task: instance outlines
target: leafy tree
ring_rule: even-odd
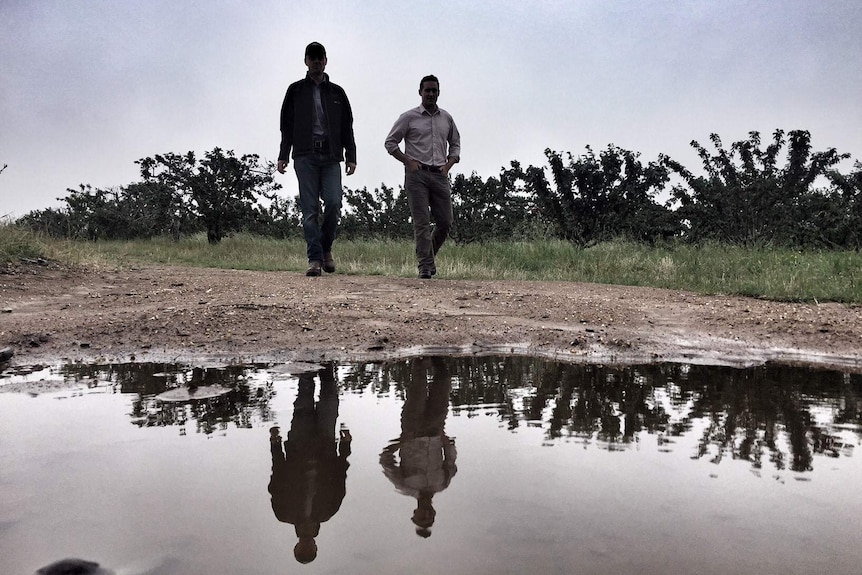
[[[392,238],[409,237],[412,233],[412,227],[410,223],[410,212],[407,198],[402,189],[396,193],[394,189],[387,186],[383,185],[370,193],[364,186],[361,190],[352,190],[345,188],[344,198],[347,208],[343,214],[339,232],[348,237],[377,238]]]
[[[75,235],[71,228],[70,216],[68,210],[51,208],[40,210],[36,210],[29,212],[17,220],[16,224],[51,237],[62,238],[69,238]]]
[[[244,225],[245,230],[262,236],[273,237],[282,239],[298,237],[302,237],[302,222],[301,209],[298,196],[291,198],[285,198],[278,196],[272,196],[267,207],[259,205],[255,208],[252,214],[253,218],[247,221]]]
[[[156,182],[132,183],[128,187],[102,189],[82,184],[76,189],[67,189],[68,195],[61,199],[67,206],[61,209],[48,209],[29,213],[19,220],[20,224],[56,237],[64,237],[89,240],[146,238],[166,234],[176,237],[181,233],[196,233],[195,223],[177,195],[164,184]]]
[[[840,174],[833,166],[848,156],[834,151],[812,152],[808,131],[776,132],[764,149],[757,131],[726,149],[716,134],[710,136],[715,153],[693,141],[706,173],[698,176],[664,154],[658,162],[642,163],[638,154],[612,145],[596,154],[589,146],[580,157],[545,149],[548,165],[523,167],[515,160],[495,178],[458,174],[451,183],[455,221],[451,239],[461,243],[501,240],[558,237],[584,246],[619,237],[646,242],[677,236],[689,242],[711,241],[824,248],[859,248],[862,243],[862,162],[849,174]],[[54,236],[84,239],[127,239],[169,234],[174,237],[206,230],[209,242],[216,243],[227,234],[240,230],[279,238],[301,237],[301,212],[297,198],[280,198],[275,192],[281,187],[273,181],[273,163],[261,162],[257,155],[240,156],[216,147],[199,159],[194,153],[157,155],[139,160],[142,181],[119,188],[99,189],[85,184],[68,190],[64,208],[33,211],[18,220],[21,224]],[[346,238],[401,238],[413,235],[405,190],[382,186],[376,189],[344,190],[345,207],[339,231]],[[666,188],[673,173],[683,181],[671,189],[676,208],[656,203],[655,196]]]
[[[237,158],[233,151],[224,151],[216,146],[199,160],[192,151],[184,155],[170,153],[146,158],[136,161],[141,170],[141,175],[145,183],[157,182],[173,189],[188,199],[191,212],[201,219],[206,229],[208,241],[212,244],[219,243],[227,233],[241,230],[250,222],[255,222],[259,212],[255,209],[259,196],[270,198],[282,186],[274,182],[272,162],[262,164],[257,154],[247,154]]]
[[[65,199],[67,205],[73,238],[91,240],[104,239],[117,237],[118,231],[127,229],[127,224],[119,207],[119,191],[115,189],[104,189],[94,188],[88,184],[81,184],[78,190],[72,189],[67,189],[68,195]]]
[[[862,162],[857,161],[854,165],[854,171],[847,175],[840,174],[836,171],[830,171],[828,177],[833,185],[833,189],[823,210],[814,213],[822,215],[827,209],[832,216],[831,220],[821,228],[831,230],[833,235],[831,243],[838,246],[849,247],[859,250],[862,245]]]
[[[621,236],[640,241],[651,241],[672,236],[678,232],[678,225],[669,208],[657,204],[654,199],[668,181],[668,169],[659,163],[651,162],[645,166],[638,158],[639,154],[610,145],[597,156],[588,145],[586,154],[576,158],[569,153],[565,162],[562,154],[549,149],[545,151],[553,181],[553,187],[547,180],[544,169],[531,166],[521,173],[528,191],[535,196],[535,202],[543,217],[554,223],[558,236],[581,245],[587,245]],[[513,170],[520,167],[513,162]]]
[[[154,181],[130,183],[123,191],[123,215],[129,222],[131,237],[151,237],[168,234],[176,240],[182,235],[194,234],[199,228],[192,213],[181,195],[175,189],[162,182]]]
[[[468,177],[462,174],[456,176],[451,186],[455,222],[452,233],[453,239],[460,243],[495,240],[506,240],[525,235],[529,227],[528,223],[533,212],[532,203],[517,186],[518,180],[511,171],[503,170],[499,179],[491,177],[484,181],[474,172]]]
[[[768,243],[784,245],[801,245],[805,236],[810,235],[811,224],[806,212],[814,192],[813,185],[818,177],[827,175],[830,168],[847,156],[838,153],[832,148],[825,151],[812,153],[809,132],[797,129],[786,134],[781,130],[776,130],[770,145],[762,150],[760,134],[755,131],[749,133],[749,138],[732,144],[728,151],[717,134],[711,134],[710,139],[717,151],[713,155],[696,141],[690,143],[701,159],[706,175],[697,176],[668,157],[663,158],[664,165],[682,177],[686,184],[673,187],[673,196],[679,203],[678,216],[688,225],[687,238],[692,241],[713,240],[747,244]],[[787,146],[785,167],[779,167],[780,154]]]

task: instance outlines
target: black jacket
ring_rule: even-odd
[[[290,85],[287,90],[281,110],[281,144],[278,160],[286,160],[290,156],[294,157],[314,153],[312,135],[313,113],[313,81],[307,77]],[[345,160],[349,163],[356,163],[356,147],[353,130],[353,119],[351,107],[345,91],[339,86],[329,81],[329,77],[325,74],[324,81],[320,84],[321,94],[328,128],[330,153],[339,161]]]

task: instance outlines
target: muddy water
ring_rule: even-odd
[[[665,365],[618,368],[570,365],[530,358],[423,358],[367,365],[198,367],[146,364],[59,367],[8,372],[0,376],[0,399],[0,574],[27,574],[64,556],[91,559],[122,573],[181,574],[362,573],[555,573],[728,574],[857,573],[862,562],[862,459],[857,452],[862,433],[862,380],[859,376],[816,370],[764,367],[742,370],[707,366]]]

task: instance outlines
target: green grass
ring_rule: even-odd
[[[862,303],[862,253],[847,251],[800,251],[772,248],[748,248],[715,244],[697,247],[673,244],[659,248],[626,242],[609,242],[585,249],[560,241],[536,241],[459,245],[447,242],[437,259],[439,279],[504,280],[526,280],[603,283],[688,290],[705,294],[734,294],[786,301]],[[203,235],[185,238],[178,242],[165,238],[132,241],[82,242],[48,240],[8,224],[0,226],[0,262],[41,257],[75,265],[105,266],[141,263],[239,269],[303,272],[306,266],[305,247],[303,240],[275,240],[241,233],[211,247]],[[412,240],[396,241],[337,241],[334,250],[339,274],[416,277],[416,266]]]
[[[24,260],[45,260],[58,261],[68,265],[84,265],[92,267],[99,267],[116,263],[105,260],[102,254],[90,243],[49,239],[19,227],[0,221],[0,266],[7,263],[15,263]]]

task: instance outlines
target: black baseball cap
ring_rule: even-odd
[[[306,47],[305,54],[306,57],[315,57],[326,58],[326,51],[323,45],[317,42],[312,42]]]

